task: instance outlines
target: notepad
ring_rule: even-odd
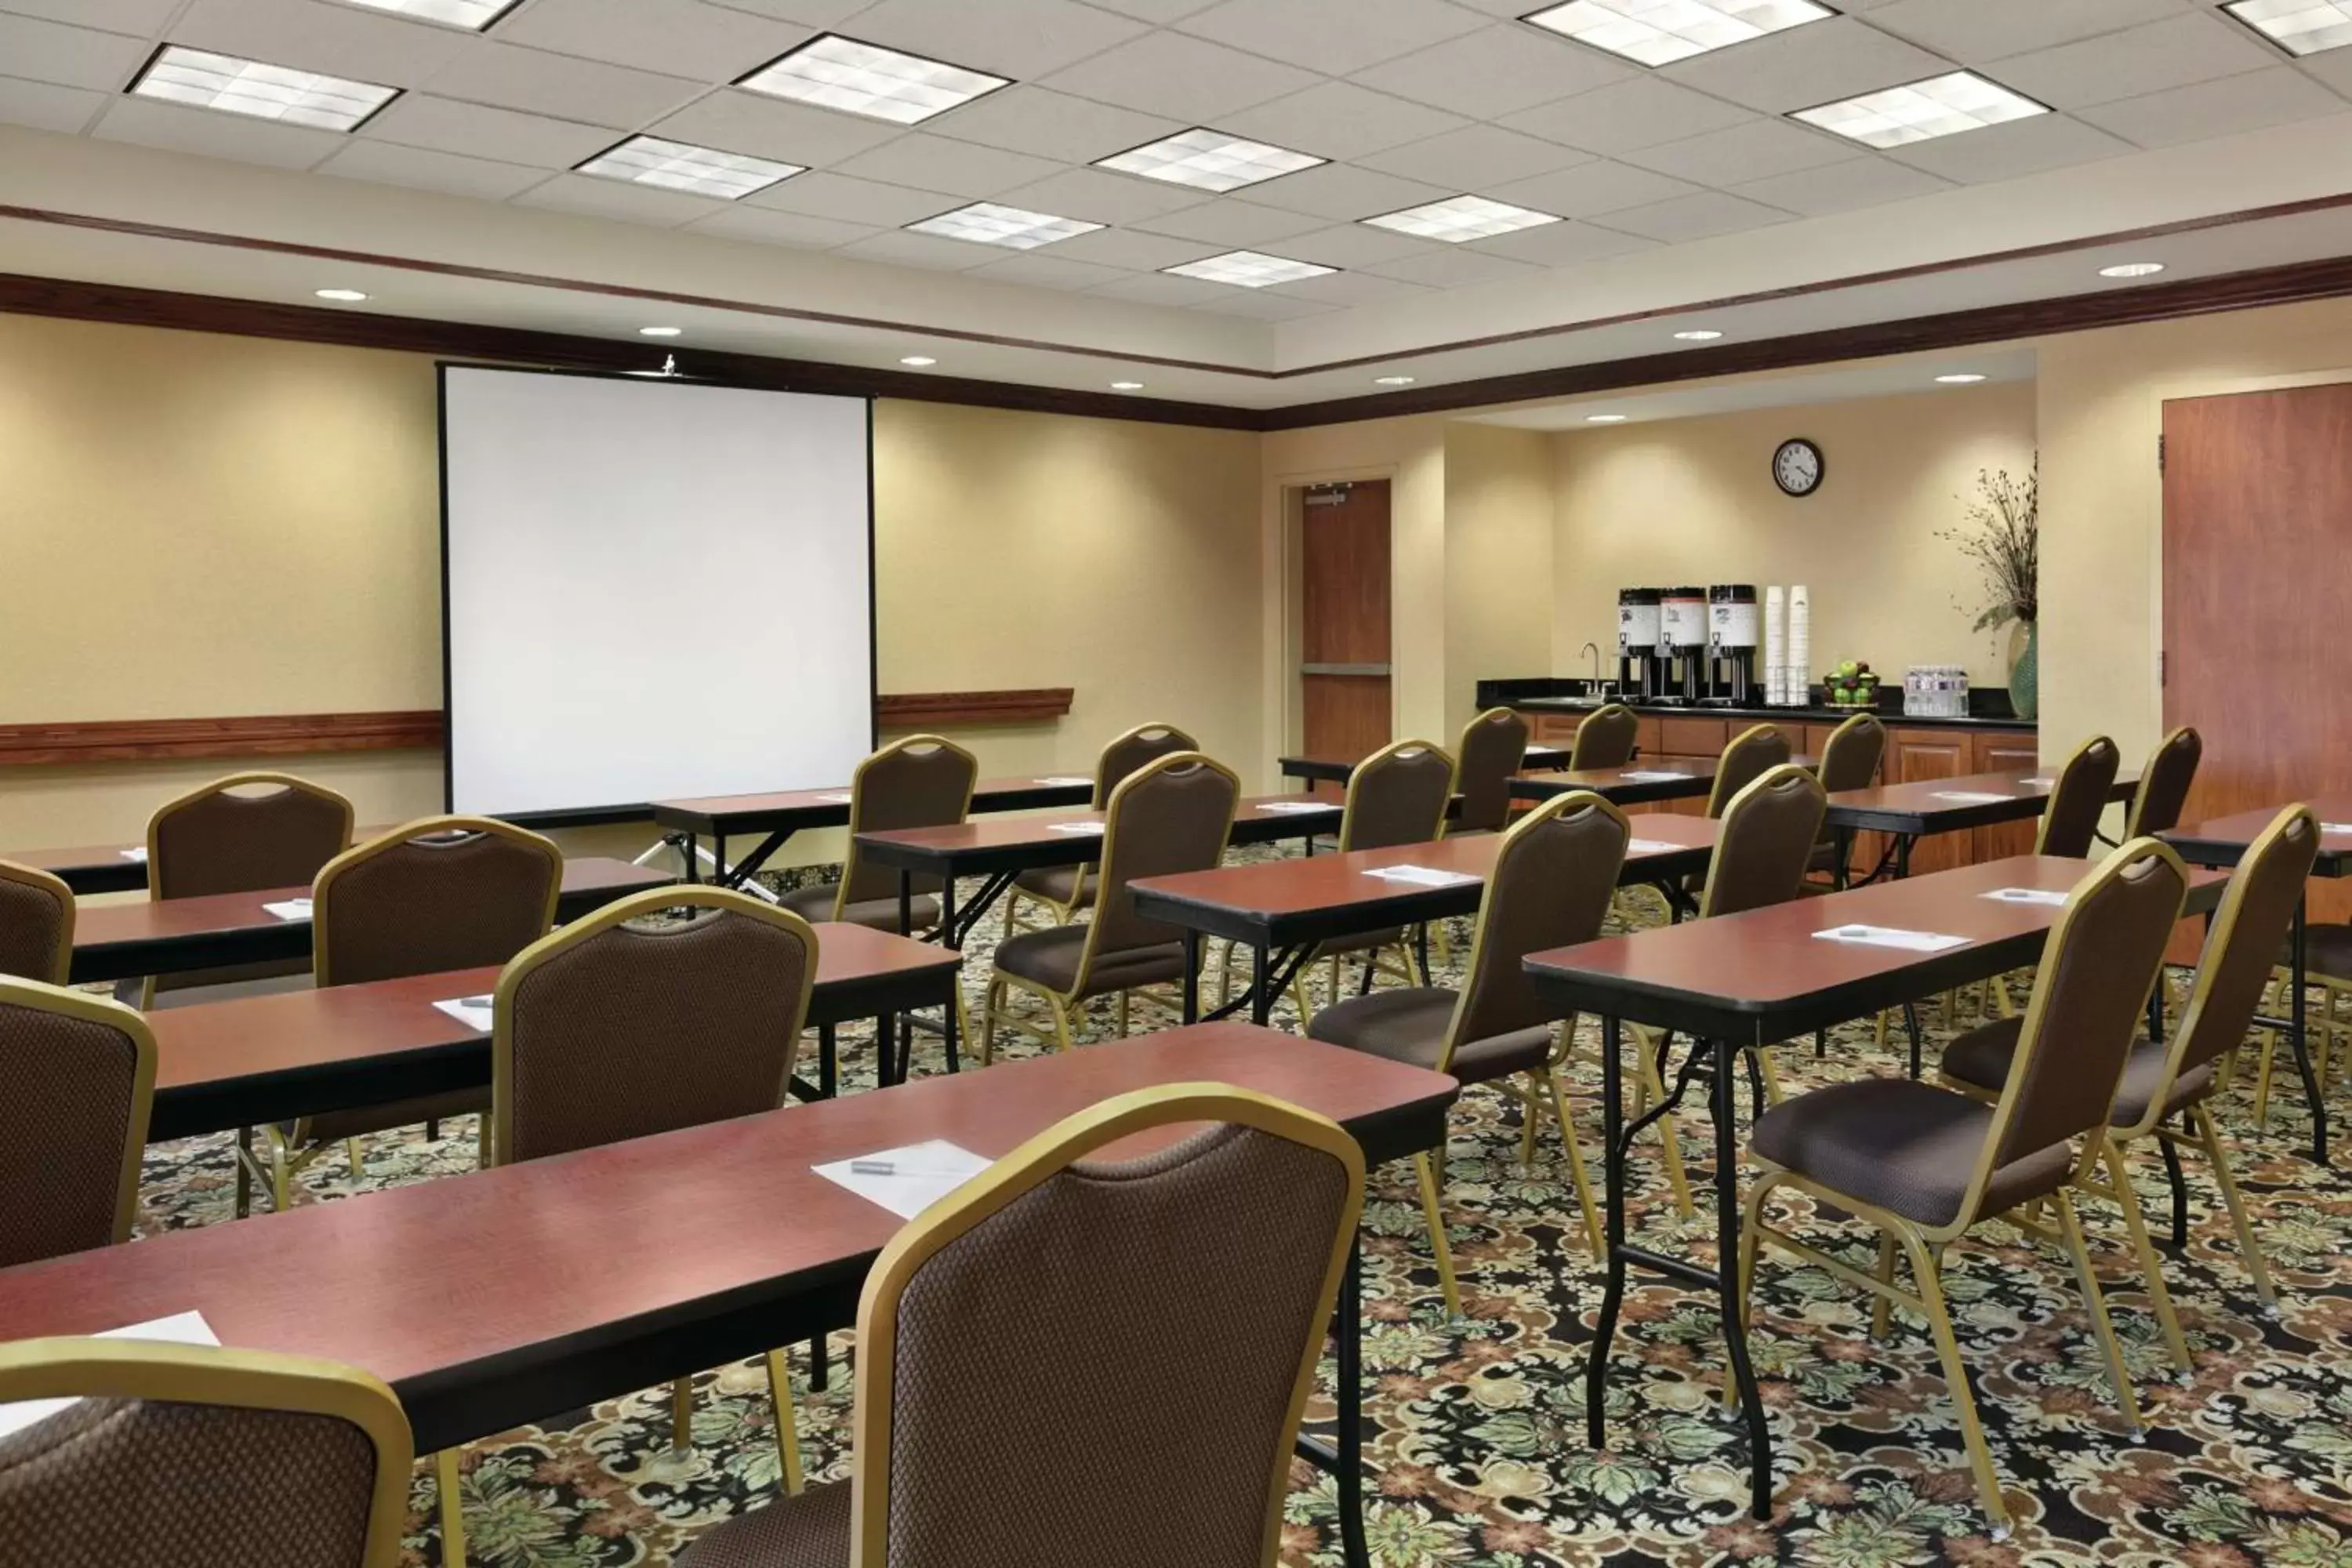
[[[1034,782],[1041,785],[1052,787],[1091,787],[1094,783],[1092,779],[1081,776],[1057,776],[1038,777]]]
[[[1980,896],[1984,899],[2010,903],[2053,907],[2059,907],[2064,904],[2069,895],[2062,891],[2012,887],[1994,889]]]
[[[157,1320],[103,1331],[92,1337],[217,1347],[221,1342],[200,1311],[191,1310]],[[0,1436],[5,1436],[60,1413],[78,1402],[72,1397],[63,1397],[0,1404]]]
[[[1687,847],[1666,841],[1636,838],[1629,841],[1627,850],[1629,854],[1651,854],[1680,851]]]
[[[929,1140],[916,1144],[887,1149],[847,1160],[813,1166],[814,1173],[904,1218],[910,1219],[989,1167],[991,1161],[944,1140]]]
[[[492,1031],[494,1021],[494,998],[490,994],[437,1001],[433,1004],[435,1008],[480,1032],[487,1033]]]
[[[1977,805],[2011,803],[2019,797],[2008,794],[1990,792],[1961,791],[1933,791],[1933,798],[1958,804]]]
[[[313,917],[313,900],[306,897],[278,901],[267,901],[262,906],[263,910],[276,918],[288,921],[308,921]]]
[[[2047,788],[2053,786],[2055,779],[2048,777],[2031,777],[2023,781],[2028,787]]]
[[[1259,803],[1254,809],[1262,812],[1292,815],[1325,814],[1337,809],[1336,804],[1322,802],[1290,802],[1277,801]]]
[[[1107,831],[1107,824],[1099,822],[1066,822],[1048,825],[1048,831],[1078,836],[1101,836]]]
[[[1624,782],[1643,783],[1684,781],[1694,777],[1689,773],[1655,770],[1626,770],[1619,775]]]
[[[1479,878],[1468,874],[1412,865],[1368,868],[1365,874],[1383,879],[1424,887],[1447,887],[1479,881]]]
[[[814,795],[812,798],[817,801],[832,804],[851,804],[854,796],[848,792],[826,792]]]
[[[144,846],[125,848],[119,851],[120,857],[130,861],[143,863],[148,859],[148,851]]]
[[[1926,952],[1940,952],[1966,944],[1969,939],[1960,936],[1861,924],[1851,924],[1814,932],[1815,939]]]

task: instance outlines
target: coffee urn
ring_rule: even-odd
[[[1618,594],[1620,668],[1619,691],[1626,700],[1653,701],[1662,693],[1664,668],[1659,652],[1662,591],[1654,588],[1623,588]]]
[[[1664,666],[1664,688],[1661,700],[1694,705],[1706,695],[1709,637],[1709,605],[1706,591],[1697,585],[1664,589],[1661,595],[1661,623],[1658,650]]]
[[[1719,706],[1746,707],[1754,705],[1757,693],[1756,668],[1760,639],[1757,587],[1751,584],[1716,584],[1709,589],[1709,703]]]

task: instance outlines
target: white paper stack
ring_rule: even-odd
[[[312,900],[307,897],[277,901],[266,901],[261,907],[274,917],[285,921],[306,921],[312,919]]]
[[[2011,887],[1993,890],[1981,895],[1984,899],[1996,901],[2047,907],[2063,907],[2070,895],[2063,891]]]
[[[1623,782],[1637,783],[1660,783],[1687,780],[1694,776],[1686,773],[1671,771],[1627,769],[1621,772],[1620,776]]]
[[[1787,630],[1786,592],[1782,586],[1773,585],[1767,588],[1764,636],[1764,654],[1767,687],[1766,702],[1768,706],[1790,706],[1788,693],[1786,634]]]
[[[942,1140],[929,1140],[919,1143],[878,1151],[871,1155],[812,1166],[815,1173],[904,1218],[910,1219],[989,1167],[990,1160]]]
[[[486,1035],[493,1030],[495,1018],[493,994],[483,994],[437,1001],[433,1004],[436,1009]]]
[[[1787,701],[1792,706],[1802,706],[1810,695],[1810,671],[1812,664],[1810,649],[1810,598],[1807,585],[1796,584],[1788,589],[1788,625],[1785,674]]]
[[[1267,801],[1257,804],[1255,808],[1257,812],[1287,815],[1304,815],[1325,814],[1339,809],[1337,803],[1297,801]]]
[[[1478,881],[1478,878],[1468,874],[1412,865],[1401,865],[1389,867],[1367,868],[1366,875],[1390,881],[1426,887],[1450,887]]]
[[[1815,939],[1923,952],[1936,952],[1964,945],[1969,940],[1964,936],[1883,927],[1866,924],[1849,924],[1812,933]]]

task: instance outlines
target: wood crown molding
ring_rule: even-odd
[[[879,696],[877,700],[877,721],[885,729],[906,729],[940,725],[1032,722],[1059,718],[1068,713],[1074,698],[1074,689],[1064,688]]]

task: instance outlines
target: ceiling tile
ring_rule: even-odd
[[[408,93],[394,100],[367,122],[360,133],[365,137],[551,169],[568,169],[614,143],[611,129],[441,99],[422,93]]]
[[[939,270],[965,270],[1004,258],[1003,247],[902,231],[887,231],[840,247],[835,253],[859,258]]]
[[[1073,290],[1083,289],[1114,280],[1127,273],[1123,269],[1061,256],[1058,244],[1052,254],[1030,253],[1012,255],[973,270],[972,276],[1001,282]]]
[[[1358,268],[1378,262],[1432,253],[1442,247],[1443,242],[1428,240],[1359,222],[1350,222],[1284,240],[1285,252],[1297,259],[1344,268]]]
[[[1822,216],[1928,195],[1949,188],[1949,183],[1924,172],[1883,158],[1866,156],[1775,175],[1733,186],[1734,194],[1805,216]]]
[[[1893,0],[1870,11],[1869,23],[1957,61],[1983,62],[2073,41],[2180,13],[2183,0]]]
[[[1123,224],[1200,205],[1209,195],[1193,188],[1088,168],[1066,170],[1005,193],[1008,205],[1106,224]]]
[[[1626,153],[1623,161],[1701,184],[1721,186],[1841,161],[1857,155],[1855,145],[1785,121],[1765,121],[1718,131]]]
[[[1949,72],[1953,63],[1849,17],[1839,17],[1801,26],[1661,68],[1666,78],[1765,112],[1784,113]]]
[[[707,0],[711,4],[775,20],[799,24],[813,29],[830,28],[873,5],[873,0]]]
[[[1225,118],[1217,128],[1277,145],[1332,159],[1348,159],[1439,134],[1470,123],[1460,116],[1341,81],[1327,81]]]
[[[1596,161],[1527,180],[1507,184],[1480,193],[1490,197],[1566,217],[1590,216],[1669,199],[1696,192],[1697,186],[1657,173],[1614,162]]]
[[[1350,308],[1388,301],[1405,296],[1429,292],[1428,286],[1369,272],[1344,271],[1275,287],[1266,292]]]
[[[942,115],[926,125],[940,135],[1073,163],[1087,163],[1159,140],[1188,128],[1182,121],[1156,117],[1017,82]]]
[[[2352,98],[2352,50],[2338,49],[2306,58],[2297,63],[2301,69],[2318,79],[2340,94]]]
[[[142,42],[120,35],[0,14],[0,61],[8,76],[60,85],[111,91],[125,86],[152,51]]]
[[[327,0],[195,0],[166,30],[173,42],[302,69],[323,72],[366,82],[406,88],[419,86],[478,40],[459,30],[425,24]]]
[[[1353,75],[1361,85],[1486,121],[1632,77],[1636,68],[1533,28],[1511,25],[1490,26]]]
[[[1566,267],[1653,248],[1653,241],[1585,223],[1568,220],[1472,242],[1476,250],[1548,268]]]
[[[0,10],[144,37],[153,35],[180,7],[184,0],[5,0]]]
[[[2084,110],[2078,117],[2147,149],[2229,136],[2276,124],[2334,114],[2352,113],[2352,105],[2291,67],[2280,66]]]
[[[1206,8],[1217,0],[1091,0],[1092,4],[1117,13],[1156,24],[1168,24]]]
[[[733,203],[724,210],[688,226],[688,232],[760,243],[785,245],[806,248],[830,248],[875,235],[879,232],[875,226],[801,214],[752,207],[744,203]]]
[[[1292,236],[1325,226],[1323,219],[1270,208],[1229,196],[1159,217],[1139,220],[1132,226],[1213,245],[1222,248],[1265,247]]]
[[[1720,192],[1708,191],[1663,203],[1612,213],[1607,216],[1605,225],[1647,238],[1674,243],[1738,232],[1789,221],[1788,213]]]
[[[1217,253],[1217,248],[1199,242],[1168,237],[1136,230],[1112,227],[1076,236],[1052,247],[1055,256],[1129,270],[1154,270],[1202,258]]]
[[[888,142],[902,133],[901,128],[876,120],[834,112],[738,89],[715,92],[649,128],[653,134],[687,142],[805,165],[825,165]]]
[[[1276,321],[1331,313],[1339,307],[1279,294],[1269,289],[1250,289],[1223,286],[1216,294],[1190,308],[1206,312]]]
[[[676,227],[712,215],[730,205],[719,198],[573,173],[564,173],[549,179],[515,199],[517,205],[662,227]]]
[[[856,15],[847,30],[861,41],[904,50],[955,65],[1017,79],[1034,79],[1147,32],[1144,24],[1066,0],[884,0]]]
[[[2281,57],[2246,28],[2210,13],[2181,16],[2103,37],[2003,60],[1985,72],[2006,87],[2059,109],[2087,107],[2277,64]]]
[[[1175,306],[1187,305],[1229,291],[1226,287],[1192,278],[1155,273],[1125,278],[1088,291],[1095,294],[1141,303]]]
[[[1488,185],[1528,177],[1589,161],[1591,155],[1552,142],[1487,125],[1476,125],[1360,159],[1364,166],[1446,187],[1454,194],[1481,191]]]
[[[549,178],[547,170],[355,137],[319,168],[319,173],[448,193],[495,201],[505,200]]]
[[[1513,114],[1503,122],[1509,127],[1599,154],[1612,155],[1756,120],[1753,112],[1653,76],[1644,76]]]
[[[423,85],[436,95],[623,129],[633,129],[686,104],[706,89],[698,82],[481,39]]]
[[[205,110],[150,99],[120,97],[110,105],[93,132],[97,137],[202,155],[293,169],[309,169],[348,141],[342,132],[285,124],[247,116]]]
[[[1886,155],[1945,178],[1970,184],[2004,180],[2048,169],[2131,153],[2131,145],[2067,115],[2046,114],[1937,139],[1895,150]]]
[[[810,29],[691,0],[535,0],[499,25],[501,39],[709,82],[737,79],[809,38]]]
[[[1485,26],[1478,16],[1441,0],[1227,0],[1181,23],[1181,30],[1281,60],[1310,63],[1320,71],[1340,76]]]
[[[1456,187],[1428,184],[1348,164],[1329,163],[1284,176],[1251,189],[1251,200],[1259,205],[1315,215],[1325,219],[1356,220],[1424,204],[1462,193]]]
[[[915,132],[839,163],[838,172],[856,177],[975,197],[986,197],[1041,179],[1060,166],[1045,159]]]
[[[1533,272],[1533,266],[1460,245],[1426,254],[1375,264],[1366,269],[1380,275],[1438,288],[1471,287]]]
[[[109,95],[97,90],[0,77],[0,121],[67,133],[81,132],[100,108],[109,101]]]
[[[746,205],[874,227],[898,227],[963,205],[957,195],[859,179],[831,171],[816,170],[786,179],[744,198]]]
[[[1045,85],[1082,97],[1194,123],[1209,123],[1242,109],[1312,86],[1318,79],[1309,72],[1202,40],[1164,32],[1147,35],[1054,75]]]

